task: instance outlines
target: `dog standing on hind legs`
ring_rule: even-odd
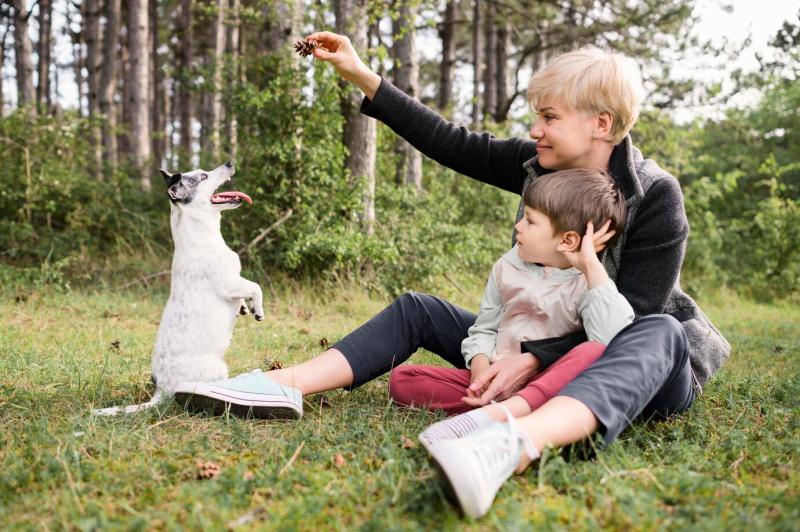
[[[224,360],[224,354],[230,343],[237,314],[247,314],[247,301],[252,302],[252,312],[256,320],[264,320],[262,293],[259,285],[242,277],[240,260],[237,254],[226,245],[220,229],[222,211],[237,208],[243,201],[252,204],[250,197],[239,191],[215,192],[219,187],[230,180],[234,173],[234,165],[231,161],[211,171],[197,170],[186,173],[170,174],[162,170],[171,206],[170,223],[174,246],[171,274],[170,294],[162,315],[152,354],[152,375],[157,389],[150,401],[136,405],[106,408],[93,411],[94,415],[114,415],[120,413],[132,413],[151,408],[178,391],[180,384],[214,382],[228,378],[228,370]]]

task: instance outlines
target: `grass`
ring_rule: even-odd
[[[301,422],[270,422],[190,415],[173,406],[135,416],[96,419],[88,415],[90,408],[146,400],[150,349],[166,294],[165,290],[114,292],[32,293],[25,302],[6,296],[0,303],[0,524],[12,529],[182,528],[213,529],[238,526],[285,530],[340,529],[597,529],[796,529],[800,513],[800,312],[790,304],[760,305],[724,293],[703,303],[706,311],[731,341],[735,354],[686,415],[662,423],[635,423],[617,442],[588,460],[565,454],[550,456],[541,466],[505,484],[487,518],[477,522],[464,521],[448,503],[421,446],[404,447],[404,436],[412,439],[438,416],[394,407],[389,402],[385,377],[352,392],[337,391],[326,394],[329,404],[310,396]],[[280,361],[285,365],[311,357],[325,340],[333,341],[382,308],[388,301],[351,287],[320,290],[287,283],[270,301],[266,323],[240,319],[227,358],[232,374]],[[471,309],[478,305],[481,282],[468,294],[458,293],[450,283],[438,292]],[[221,471],[213,479],[198,479],[198,462],[214,462]],[[436,362],[432,355],[420,352],[415,361]]]

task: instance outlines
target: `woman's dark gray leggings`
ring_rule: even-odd
[[[608,345],[602,357],[563,389],[559,394],[575,398],[591,409],[601,424],[600,432],[610,444],[636,417],[662,417],[687,410],[694,398],[686,335],[680,323],[669,315],[650,315],[638,319],[620,332]],[[355,388],[389,371],[406,360],[420,348],[433,352],[456,367],[465,368],[460,343],[468,336],[467,331],[476,319],[476,315],[436,297],[411,291],[400,296],[384,310],[333,346],[344,354],[353,371]]]

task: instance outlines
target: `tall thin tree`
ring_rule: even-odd
[[[225,22],[225,14],[227,7],[227,0],[216,0],[216,16],[214,22],[213,39],[214,37],[213,60],[210,66],[211,70],[212,83],[211,94],[209,94],[208,119],[208,133],[204,139],[204,146],[207,153],[217,165],[220,155],[220,129],[222,121],[222,85],[223,63],[225,48],[226,33]]]
[[[27,8],[27,0],[13,0],[12,4],[14,9],[14,40],[18,102],[19,107],[29,107],[31,113],[35,113],[35,93],[33,81],[32,44],[28,33],[30,12]]]
[[[149,33],[148,0],[129,0],[128,5],[129,58],[129,74],[127,82],[130,86],[129,101],[131,110],[129,127],[130,149],[129,157],[132,166],[136,171],[141,190],[148,193],[151,189],[150,174],[151,152],[148,99],[149,61],[149,54],[143,51],[148,50]]]
[[[448,0],[443,15],[443,19],[439,29],[439,34],[442,44],[442,60],[440,64],[438,100],[438,106],[441,111],[449,115],[453,90],[453,82],[455,67],[455,26],[456,0]]]
[[[180,25],[180,39],[178,63],[179,86],[178,91],[178,112],[180,124],[180,134],[179,167],[184,168],[190,166],[192,155],[192,120],[193,122],[191,79],[194,40],[193,42],[192,25],[193,17],[191,0],[181,0]]]
[[[118,164],[117,131],[117,116],[115,100],[117,89],[117,66],[118,38],[120,27],[121,0],[105,0],[104,12],[105,18],[103,56],[99,87],[99,99],[100,111],[103,117],[102,130],[103,160],[112,172],[116,169]]]
[[[472,32],[472,54],[474,78],[472,105],[472,127],[477,128],[482,119],[481,114],[481,84],[484,66],[483,61],[482,0],[474,0],[473,9]]]
[[[37,63],[38,83],[36,89],[36,95],[37,107],[45,113],[51,108],[52,104],[50,85],[50,71],[52,51],[52,17],[53,9],[52,0],[39,0],[39,36],[37,45],[38,65]]]
[[[376,151],[376,124],[374,120],[363,115],[359,112],[361,93],[348,84],[342,84],[342,110],[345,118],[344,131],[344,142],[347,149],[346,165],[352,180],[356,182],[363,181],[364,185],[362,196],[363,209],[362,218],[362,226],[365,233],[372,234],[374,230],[375,216],[375,173]],[[349,36],[355,49],[363,55],[367,49],[367,40],[368,20],[366,8],[368,0],[334,0],[334,7],[336,18],[336,32]]]
[[[166,145],[165,126],[166,107],[165,84],[165,77],[160,58],[160,47],[159,22],[160,21],[158,0],[149,0],[150,40],[150,75],[149,94],[151,103],[150,107],[151,147],[153,158],[156,165],[161,165],[165,154]]]
[[[419,92],[419,61],[416,49],[416,33],[415,29],[417,8],[407,0],[400,0],[397,16],[393,21],[393,33],[394,79],[395,85],[407,94],[416,98]],[[422,161],[420,152],[404,140],[398,137],[395,143],[395,152],[397,156],[396,181],[401,184],[411,186],[418,190],[422,190]]]
[[[88,113],[89,117],[96,118],[100,113],[100,82],[101,54],[102,44],[100,38],[100,21],[101,9],[100,0],[85,0],[85,21],[84,26],[86,49],[86,56],[85,60],[88,91],[87,95]],[[90,171],[96,179],[100,179],[103,174],[101,166],[102,154],[102,135],[99,125],[93,125],[91,129],[92,142],[91,147],[93,160],[89,165]]]

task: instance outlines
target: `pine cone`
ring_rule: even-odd
[[[211,462],[197,462],[197,479],[201,480],[206,479],[210,479],[216,477],[220,472],[220,466],[215,463]]]
[[[315,48],[319,47],[319,43],[314,39],[309,39],[304,41],[298,41],[294,44],[294,48],[296,52],[300,54],[302,57],[306,57],[311,54]]]

